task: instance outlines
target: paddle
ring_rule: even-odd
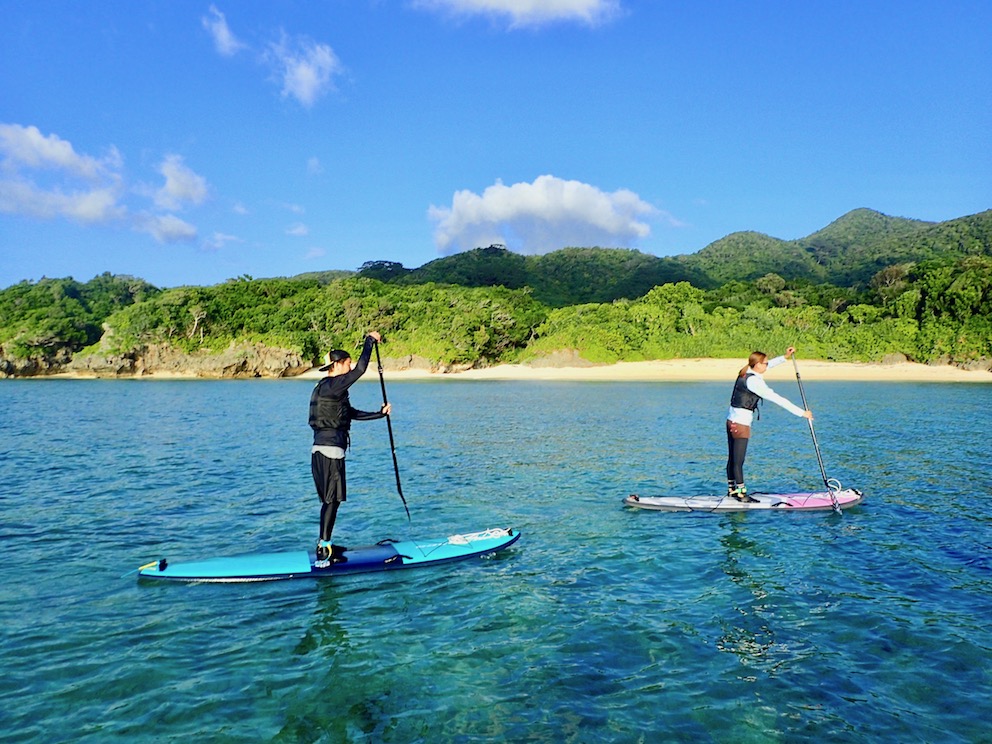
[[[403,494],[402,489],[396,453],[394,437],[391,422],[390,415],[386,413],[387,426],[392,454],[397,490],[402,501],[408,517],[408,522],[412,521],[407,503]],[[376,342],[375,347],[376,357],[382,392],[383,403],[384,407],[388,402],[384,380],[383,371],[379,350],[379,344]]]
[[[822,458],[816,437],[812,418],[807,420],[822,479],[831,497],[832,504],[834,509],[838,514],[843,514],[839,506],[833,486],[827,476],[825,470]],[[792,358],[804,409],[809,410],[795,354],[793,353]]]

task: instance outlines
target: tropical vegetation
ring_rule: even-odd
[[[631,250],[571,247],[540,256],[523,256],[494,245],[433,261],[415,270],[389,261],[369,262],[353,272],[337,271],[263,280],[242,276],[217,285],[159,289],[139,278],[105,273],[83,283],[70,278],[23,281],[0,292],[0,375],[58,370],[76,355],[136,355],[154,344],[188,354],[214,352],[244,342],[291,350],[314,362],[330,347],[353,348],[369,328],[384,334],[383,354],[396,360],[418,357],[439,368],[531,361],[563,350],[595,363],[683,357],[742,357],[756,346],[774,350],[795,342],[810,357],[847,361],[880,361],[890,354],[929,363],[983,364],[992,360],[992,211],[934,225],[858,209],[805,239],[784,241],[754,233],[736,233],[686,257],[659,258]]]

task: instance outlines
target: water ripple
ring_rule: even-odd
[[[808,386],[830,474],[868,494],[866,504],[844,514],[660,514],[625,510],[619,500],[629,492],[707,493],[721,488],[725,386],[712,384],[396,383],[390,391],[403,485],[414,519],[408,524],[396,491],[388,442],[380,422],[358,422],[349,459],[349,499],[340,518],[340,539],[353,544],[512,526],[524,531],[521,542],[491,559],[424,570],[314,582],[237,585],[145,585],[126,574],[141,562],[309,547],[316,536],[316,501],[310,483],[305,382],[191,382],[7,381],[0,386],[6,440],[0,454],[3,562],[0,566],[0,639],[5,661],[0,683],[0,730],[13,740],[132,741],[422,742],[499,740],[548,742],[877,740],[982,741],[992,704],[976,691],[988,689],[992,664],[989,513],[984,507],[992,478],[983,423],[992,396],[986,386],[821,383]],[[805,428],[774,408],[761,417],[749,457],[749,476],[765,490],[815,488],[820,475]],[[359,385],[352,397],[357,408],[375,408],[378,385]]]

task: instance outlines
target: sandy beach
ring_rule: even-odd
[[[396,380],[435,379],[462,380],[577,381],[724,381],[733,378],[745,361],[738,359],[707,359],[698,358],[656,361],[624,362],[611,365],[579,367],[546,367],[519,365],[504,365],[443,374],[414,369],[385,371],[385,379]],[[951,382],[992,383],[992,372],[964,370],[950,365],[933,366],[915,363],[877,364],[829,362],[813,360],[798,360],[798,368],[803,380],[898,382]],[[766,373],[768,380],[794,378],[796,370],[790,361]],[[323,374],[314,368],[303,375],[309,378],[318,378]],[[368,371],[377,378],[373,367]]]
[[[389,380],[572,381],[602,382],[607,381],[721,381],[732,380],[746,360],[740,359],[690,358],[582,366],[538,366],[507,364],[486,368],[440,373],[418,368],[392,370],[385,359],[385,378]],[[798,360],[799,371],[803,380],[887,382],[978,383],[992,383],[992,372],[985,370],[966,370],[950,365],[930,365],[908,362],[889,364],[850,363],[813,360]],[[156,371],[137,375],[108,376],[113,379],[173,380],[192,379],[221,379],[200,376],[193,372],[182,373]],[[766,373],[767,379],[795,379],[795,367],[788,362]],[[66,372],[44,376],[38,379],[93,379],[101,376],[88,373]],[[325,375],[315,367],[302,374],[283,379],[318,379]],[[374,364],[370,366],[363,380],[378,380]]]

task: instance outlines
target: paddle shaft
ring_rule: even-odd
[[[387,422],[387,426],[391,449],[397,490],[406,511],[408,517],[408,521],[412,521],[408,506],[402,491],[402,489],[395,444],[390,415],[387,413],[385,417]],[[380,356],[378,342],[375,346],[376,357],[384,407],[388,402],[384,379],[383,370]]]
[[[825,470],[820,450],[818,444],[812,419],[807,419],[814,448],[822,479],[827,490],[830,494],[834,508],[838,513],[841,513],[834,491],[831,487],[827,476]],[[804,409],[808,411],[809,407],[807,401],[795,354],[792,357],[800,393]]]

